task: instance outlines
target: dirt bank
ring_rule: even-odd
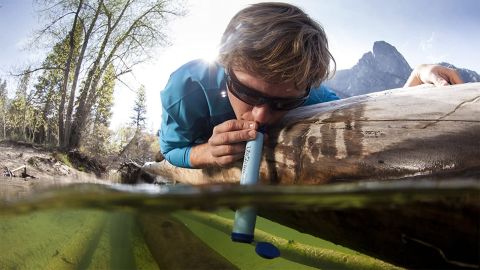
[[[36,145],[26,143],[7,141],[0,141],[0,201],[8,201],[14,199],[23,197],[36,189],[47,188],[53,185],[62,185],[74,183],[105,183],[108,181],[100,179],[95,173],[81,171],[73,167],[65,154],[60,154],[51,149]],[[13,172],[18,177],[9,177],[7,173],[21,167],[25,165],[26,171],[23,168]],[[26,172],[27,177],[23,178],[20,176]]]

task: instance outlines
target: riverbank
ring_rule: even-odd
[[[76,161],[72,161],[76,166],[73,165],[67,155],[45,147],[22,142],[4,141],[0,141],[0,166],[1,172],[0,179],[3,188],[0,191],[0,197],[4,200],[13,200],[23,198],[29,194],[34,190],[55,186],[76,183],[103,183],[110,182],[110,180],[101,180],[107,178],[98,174],[98,172],[90,171],[87,166],[83,166]],[[9,176],[12,171],[15,177]]]

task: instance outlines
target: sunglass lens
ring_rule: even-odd
[[[296,108],[300,106],[304,103],[304,100],[294,100],[290,101],[284,101],[272,102],[272,108],[278,110],[290,110]]]

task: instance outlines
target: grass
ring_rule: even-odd
[[[68,166],[72,168],[74,168],[73,164],[72,164],[67,155],[68,154],[55,152],[53,155],[54,157],[55,158],[63,163]]]

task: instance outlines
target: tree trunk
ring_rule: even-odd
[[[69,50],[68,57],[65,64],[65,68],[62,86],[61,89],[61,100],[59,106],[59,116],[58,120],[59,136],[59,143],[61,148],[65,148],[66,144],[64,138],[65,138],[64,121],[64,113],[67,90],[68,81],[73,55],[75,48],[75,32],[78,18],[83,4],[83,0],[80,0],[77,10],[75,14],[74,21],[72,27],[70,31]]]
[[[91,113],[94,103],[95,105],[98,83],[100,81],[100,77],[104,71],[102,68],[95,77],[89,89],[87,97],[81,97],[83,102],[81,106],[78,106],[74,123],[72,125],[69,147],[71,149],[78,148],[80,144],[83,130],[85,130],[86,125]]]
[[[83,91],[80,96],[77,109],[74,120],[71,127],[71,132],[68,149],[73,149],[79,147],[83,131],[85,127],[93,105],[96,98],[96,89],[101,78],[104,72],[110,63],[113,56],[120,45],[131,30],[131,26],[125,35],[116,43],[104,61],[102,66],[100,67],[101,60],[105,54],[105,50],[110,39],[112,33],[118,25],[121,20],[122,20],[124,13],[130,4],[130,0],[126,2],[119,16],[112,25],[111,17],[107,13],[108,19],[108,28],[96,58],[88,75]]]
[[[91,87],[95,74],[99,72],[97,71],[101,56],[103,54],[103,50],[98,56],[88,75],[84,88],[79,97],[78,104],[75,115],[75,118],[71,125],[70,134],[68,145],[68,149],[73,149],[78,148],[81,140],[82,132],[85,127],[86,122],[90,112],[91,107],[89,106],[88,99],[92,95],[91,91],[95,91],[97,90]]]
[[[80,75],[80,71],[85,53],[90,39],[91,34],[93,30],[101,9],[103,5],[103,0],[99,1],[97,9],[88,29],[85,35],[83,44],[77,61],[72,83],[68,106],[67,105],[67,110],[65,122],[64,142],[69,145],[70,143],[71,130],[72,120],[72,116],[74,101],[76,93],[76,89],[79,75]]]
[[[6,115],[6,111],[4,108],[2,116],[3,122],[3,138],[6,139],[6,121],[5,117]]]

